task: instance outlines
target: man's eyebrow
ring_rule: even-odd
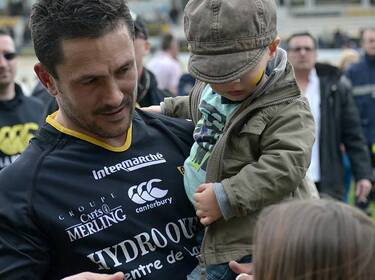
[[[85,80],[94,78],[98,78],[102,76],[104,76],[104,75],[92,73],[87,73],[89,74],[85,74],[78,76],[72,78],[73,82],[77,82]]]
[[[121,68],[130,66],[134,63],[134,59],[129,59],[127,60],[118,67],[118,69],[122,69]]]
[[[96,73],[92,72],[94,73],[86,73],[81,75],[79,74],[73,77],[72,80],[75,81],[79,81],[92,78],[99,78],[105,76],[105,74],[101,73]],[[131,66],[135,63],[135,60],[131,58],[125,61],[114,70],[115,72],[120,70],[123,68]]]

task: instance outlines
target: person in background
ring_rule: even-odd
[[[148,61],[146,65],[149,70],[154,74],[157,80],[159,88],[163,90],[169,90],[173,96],[177,95],[178,86],[179,80],[182,74],[181,66],[178,60],[178,56],[179,50],[178,43],[176,39],[173,35],[168,33],[163,35],[161,41],[161,51],[157,53]]]
[[[150,45],[148,41],[148,34],[146,26],[144,22],[140,16],[132,14],[134,19],[135,37],[134,42],[135,56],[138,74],[138,79],[137,102],[138,106],[142,107],[154,105],[157,105],[167,97],[171,96],[170,92],[166,90],[159,89],[157,81],[154,74],[145,67],[143,61],[144,57],[148,54],[150,49]]]
[[[354,99],[359,110],[361,124],[372,161],[372,168],[375,169],[375,90],[375,27],[369,27],[362,30],[361,35],[361,41],[363,53],[359,61],[348,68],[345,74],[352,83]],[[375,193],[373,190],[371,200],[375,200]],[[367,208],[366,203],[362,207]]]
[[[189,95],[196,81],[194,77],[189,73],[184,73],[180,78],[178,86],[178,96],[185,96]]]
[[[28,145],[30,140],[38,129],[43,120],[43,105],[37,100],[33,98],[25,96],[20,86],[15,82],[15,78],[17,70],[17,55],[12,37],[4,30],[0,28],[0,170],[14,162],[19,155],[25,150]]]
[[[365,215],[357,209],[341,202],[322,199],[324,200],[296,201],[288,202],[266,208],[260,215],[256,226],[253,275],[243,274],[237,277],[238,280],[273,280],[277,279],[300,280],[330,280],[339,279],[364,280],[375,279],[375,224]],[[251,268],[232,262],[229,264],[235,271],[240,272],[250,273]]]
[[[39,80],[38,81],[31,93],[32,96],[40,100],[44,106],[44,115],[43,119],[44,119],[49,115],[57,111],[58,109],[58,105],[54,96],[52,96]]]
[[[371,190],[373,178],[369,159],[360,123],[359,115],[352,96],[350,82],[344,77],[339,69],[331,65],[316,62],[317,57],[316,42],[311,33],[303,32],[291,35],[287,41],[288,58],[294,69],[296,79],[299,87],[308,100],[315,120],[316,139],[313,147],[311,163],[307,174],[315,183],[320,193],[342,201],[343,195],[343,176],[342,153],[339,145],[344,144],[349,157],[356,182],[356,197],[364,202]]]
[[[342,71],[344,72],[348,70],[353,64],[358,62],[360,58],[360,56],[359,52],[354,49],[353,49],[347,48],[349,49],[344,49],[341,54],[341,56],[338,64],[338,68]]]
[[[48,104],[51,100],[51,99],[55,99],[48,93],[48,91],[39,80],[38,80],[31,93],[31,97],[32,96],[38,99],[44,104]]]
[[[352,173],[350,164],[350,160],[347,153],[346,154],[345,146],[341,144],[340,148],[342,152],[343,157],[342,158],[343,162],[344,174],[344,190],[343,201],[347,203],[349,203],[349,197],[352,181]],[[343,50],[338,64],[339,69],[343,72],[344,72],[354,63],[358,62],[360,55],[356,50],[348,48]]]

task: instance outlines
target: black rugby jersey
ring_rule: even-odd
[[[24,153],[9,167],[0,172],[0,279],[59,279],[66,276],[85,271],[108,273],[123,271],[126,279],[166,279],[171,276],[175,279],[185,279],[187,274],[197,265],[196,259],[199,249],[194,238],[198,221],[183,189],[182,166],[192,143],[192,125],[187,121],[136,111],[125,145],[119,148],[105,147],[91,138],[60,127],[52,118],[41,130]]]

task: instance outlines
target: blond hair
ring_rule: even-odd
[[[266,208],[261,214],[257,225],[256,234],[254,259],[256,280],[276,280],[280,279],[295,280],[364,280],[375,279],[375,224],[362,212],[352,207],[336,201],[320,200],[304,200],[285,203]]]

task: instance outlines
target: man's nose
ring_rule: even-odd
[[[119,85],[116,81],[115,79],[111,79],[108,83],[106,90],[107,91],[106,98],[107,99],[106,102],[113,105],[113,106],[117,106],[120,104],[124,97]]]

